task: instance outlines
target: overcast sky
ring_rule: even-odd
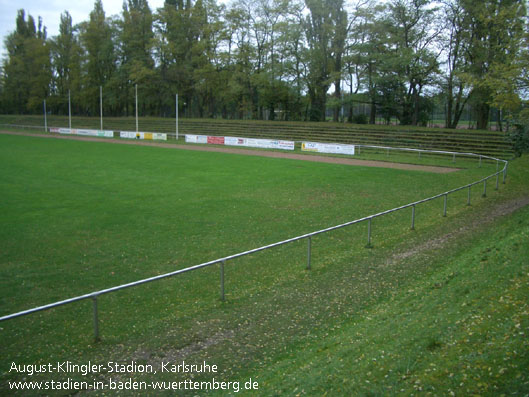
[[[47,29],[48,37],[56,36],[59,31],[60,15],[66,10],[71,14],[74,25],[81,22],[88,20],[90,12],[93,10],[95,1],[88,0],[0,0],[0,27],[1,49],[1,58],[5,56],[4,38],[16,29],[16,17],[18,9],[24,9],[26,13],[26,21],[28,14],[32,15],[37,23],[39,15]],[[105,13],[106,16],[121,14],[123,1],[121,0],[102,0]],[[152,12],[163,5],[164,0],[149,0],[148,2]]]

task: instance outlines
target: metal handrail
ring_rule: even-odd
[[[498,187],[500,174],[503,174],[503,184],[505,184],[508,164],[507,160],[500,159],[489,156],[477,154],[419,149],[384,147],[380,146],[356,145],[357,146],[389,150],[403,150],[422,153],[447,154],[452,155],[454,160],[456,155],[462,156],[479,157],[480,165],[483,159],[493,160],[497,162],[497,171],[486,177],[466,185],[423,199],[394,208],[337,225],[298,236],[246,251],[220,258],[200,264],[171,272],[104,289],[67,299],[0,317],[0,321],[4,321],[87,299],[93,299],[94,331],[95,339],[99,341],[99,328],[97,302],[97,297],[109,293],[177,275],[220,263],[220,294],[221,300],[225,300],[224,287],[224,266],[227,261],[304,239],[308,240],[307,259],[307,269],[311,269],[311,237],[366,221],[368,222],[368,231],[367,246],[371,246],[371,220],[381,216],[411,207],[412,211],[411,229],[414,229],[415,219],[415,206],[444,196],[444,205],[443,216],[446,216],[447,204],[447,196],[460,190],[469,189],[467,205],[470,205],[470,187],[483,183],[484,189],[482,197],[486,196],[486,181],[496,176],[496,191]],[[500,161],[504,163],[503,169],[498,170]]]

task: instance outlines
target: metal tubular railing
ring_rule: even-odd
[[[496,177],[496,189],[498,189],[499,175],[503,173],[503,184],[505,184],[507,172],[508,161],[489,156],[470,153],[450,152],[443,151],[405,148],[396,148],[376,146],[358,145],[365,148],[373,148],[386,150],[388,154],[390,150],[394,150],[424,153],[451,155],[454,162],[456,156],[479,157],[479,167],[481,167],[483,159],[488,159],[497,162],[496,172],[479,180],[463,186],[423,199],[358,219],[267,245],[214,260],[193,266],[171,272],[97,291],[11,314],[0,317],[0,321],[4,321],[87,299],[92,299],[93,305],[94,336],[96,340],[100,340],[97,300],[98,296],[174,276],[213,265],[218,263],[220,267],[220,300],[225,301],[225,292],[224,285],[225,279],[224,268],[227,261],[301,240],[307,239],[307,270],[311,270],[311,255],[312,237],[335,230],[363,222],[367,222],[367,248],[372,247],[371,242],[372,220],[379,217],[411,207],[412,211],[411,230],[415,229],[415,223],[416,207],[420,204],[444,197],[443,216],[447,215],[447,196],[464,189],[468,189],[467,205],[470,205],[470,195],[471,187],[483,183],[483,197],[486,197],[486,184],[488,179]],[[499,170],[499,162],[505,163],[503,169]]]

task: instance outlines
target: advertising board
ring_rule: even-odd
[[[114,134],[113,131],[105,130],[97,130],[81,129],[59,128],[50,128],[50,132],[57,132],[63,134],[80,135],[85,136],[89,136],[104,137],[113,138]]]
[[[132,139],[149,140],[167,140],[167,134],[161,133],[138,132],[129,131],[120,131],[120,138]]]
[[[185,134],[185,141],[188,143],[202,143],[222,145],[233,146],[248,147],[268,149],[294,150],[295,142],[291,141],[278,140],[262,139],[251,138],[233,137],[229,136],[225,137],[219,136],[209,136]]]
[[[185,142],[188,143],[207,144],[207,136],[201,135],[186,134],[185,137]]]
[[[330,143],[304,142],[302,142],[301,150],[304,151],[323,153],[344,154],[351,155],[355,155],[355,146],[353,145],[340,144]]]

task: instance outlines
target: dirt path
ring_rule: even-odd
[[[523,196],[497,204],[493,207],[479,213],[475,217],[472,222],[466,224],[456,229],[450,231],[439,237],[431,239],[419,245],[414,247],[407,251],[395,253],[389,261],[400,261],[408,257],[442,248],[450,242],[467,234],[475,232],[485,227],[489,227],[490,224],[500,218],[511,214],[517,210],[529,205],[529,197]]]
[[[78,136],[58,135],[48,135],[33,133],[20,132],[0,131],[0,134],[19,135],[46,138],[87,141],[120,144],[150,146],[173,149],[227,153],[261,157],[291,159],[315,162],[369,167],[388,168],[395,169],[419,171],[442,174],[458,171],[458,168],[408,164],[369,160],[362,160],[346,158],[314,155],[310,155],[282,152],[242,149],[236,148],[201,145],[186,145],[178,144],[158,143],[135,140],[121,140],[115,139]]]

